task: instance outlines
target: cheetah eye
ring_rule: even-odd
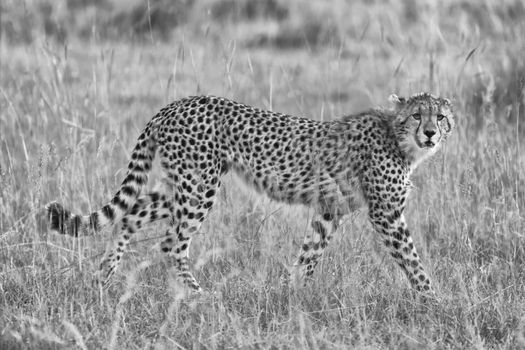
[[[437,116],[437,120],[440,121],[444,119],[446,117],[442,114],[438,114]]]
[[[419,113],[416,113],[412,114],[412,117],[416,120],[420,120],[421,118],[421,114]]]

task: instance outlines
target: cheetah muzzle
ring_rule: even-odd
[[[454,119],[450,101],[422,92],[405,99],[392,95],[393,109],[375,109],[325,122],[267,111],[214,96],[184,98],[168,105],[152,118],[140,135],[131,155],[126,176],[113,198],[99,210],[84,216],[74,214],[57,203],[50,203],[47,207],[51,230],[77,237],[119,223],[121,233],[114,247],[102,260],[98,277],[105,286],[115,272],[134,233],[149,223],[163,219],[170,223],[159,249],[173,259],[179,278],[192,289],[197,291],[201,288],[189,270],[188,252],[192,237],[198,230],[213,205],[224,174],[233,169],[248,184],[277,201],[303,204],[314,208],[316,213],[292,270],[294,280],[302,281],[311,274],[345,215],[363,205],[367,208],[370,222],[381,237],[390,254],[406,274],[412,286],[419,291],[431,291],[431,283],[418,255],[405,221],[404,212],[410,186],[409,175],[421,161],[434,154],[454,128]],[[158,153],[165,177],[163,190],[142,194],[154,158]]]

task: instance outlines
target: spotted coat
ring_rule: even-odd
[[[188,251],[193,234],[197,231],[213,205],[224,174],[232,170],[248,184],[276,201],[303,204],[314,208],[316,213],[292,270],[293,282],[302,281],[312,273],[329,241],[345,215],[362,206],[367,207],[371,224],[381,236],[388,250],[416,290],[427,291],[431,289],[430,280],[422,265],[404,219],[404,211],[410,186],[409,176],[420,161],[432,155],[453,129],[454,121],[449,100],[421,92],[406,99],[391,95],[392,109],[375,109],[325,122],[263,110],[218,97],[206,96],[184,98],[165,107],[145,126],[131,155],[127,173],[119,189],[111,200],[99,210],[84,216],[73,214],[54,201],[47,206],[51,229],[74,236],[100,230],[107,226],[120,223],[122,232],[114,248],[105,257],[100,265],[99,279],[105,286],[117,268],[133,234],[148,223],[166,218],[169,224],[160,250],[174,258],[179,277],[192,289],[201,290],[199,285],[189,270]],[[142,191],[148,179],[147,175],[157,153],[165,176],[162,190],[143,195]]]

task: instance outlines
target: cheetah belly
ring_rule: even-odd
[[[358,185],[357,179],[343,181],[339,181],[329,176],[327,171],[314,170],[312,164],[305,164],[301,166],[292,166],[288,169],[281,171],[277,171],[279,165],[269,162],[259,163],[255,166],[247,166],[243,163],[239,162],[231,165],[237,175],[248,187],[255,188],[258,192],[266,194],[270,199],[291,204],[302,204],[310,206],[335,209],[342,214],[350,213],[364,206],[365,202]]]

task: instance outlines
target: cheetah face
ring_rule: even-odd
[[[398,142],[407,155],[415,164],[434,153],[450,133],[454,127],[454,120],[451,103],[448,99],[436,97],[427,93],[422,93],[413,95],[407,99],[398,97],[395,95],[390,96],[390,101],[394,103],[396,116],[395,126]]]

